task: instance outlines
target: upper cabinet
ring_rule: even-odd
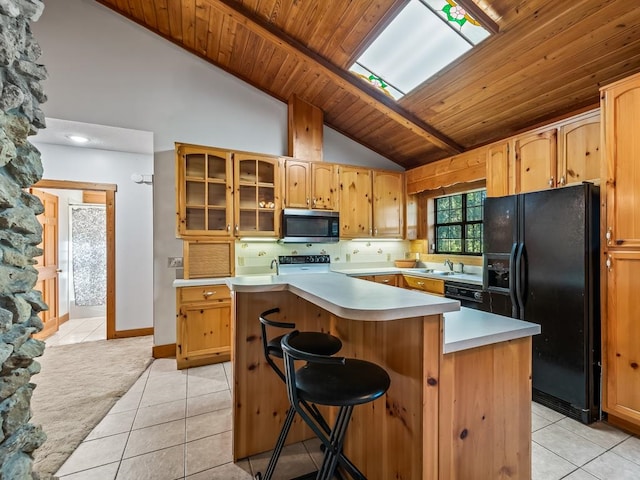
[[[373,235],[372,224],[372,171],[368,169],[345,166],[339,166],[339,183],[340,225],[340,238],[347,238],[370,237]]]
[[[341,238],[365,238],[369,237],[386,238],[403,238],[404,232],[404,178],[402,173],[345,166],[339,166],[339,175],[340,233]]]
[[[586,181],[599,183],[601,151],[600,114],[597,109],[550,125],[543,129],[536,130],[510,138],[486,147],[486,174],[487,196],[495,197],[560,187],[576,184]]]
[[[239,236],[277,236],[279,233],[281,202],[279,189],[280,179],[281,160],[277,158],[257,155],[235,153],[234,158],[234,174],[235,209],[236,217],[234,229],[235,234]]]
[[[184,145],[176,145],[177,214],[177,231],[180,236],[196,236],[200,235],[213,236],[230,236],[233,220],[232,197],[232,164],[230,152],[203,147]]]
[[[603,178],[606,194],[606,234],[605,241],[608,248],[640,248],[640,168],[638,168],[640,153],[640,142],[637,129],[640,124],[640,76],[636,75],[603,90],[603,113],[606,160]]]
[[[383,238],[402,238],[404,226],[404,190],[403,185],[404,181],[403,174],[399,172],[381,171],[373,171],[373,236]]]
[[[337,210],[337,191],[338,187],[337,168],[334,164],[319,162],[309,162],[294,160],[286,160],[285,165],[284,200],[286,208],[297,208],[331,210]]]
[[[556,128],[541,132],[523,135],[516,138],[514,142],[516,183],[516,193],[522,193],[555,187],[557,140]]]

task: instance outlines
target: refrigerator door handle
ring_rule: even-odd
[[[519,243],[517,251],[515,261],[515,292],[519,313],[518,311],[518,316],[520,319],[524,319],[524,303],[523,299],[522,282],[522,262],[524,246],[524,243]]]
[[[516,255],[518,247],[518,243],[513,243],[510,254],[509,261],[509,293],[511,301],[512,309],[512,316],[519,316],[515,310],[517,310],[517,306],[516,291],[517,285],[516,280],[517,276]]]

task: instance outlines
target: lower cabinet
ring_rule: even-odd
[[[423,292],[439,295],[444,295],[444,282],[443,280],[407,275],[403,275],[404,279],[404,288],[425,291]]]
[[[231,301],[229,289],[226,285],[212,285],[210,286],[188,287],[177,288],[176,354],[178,369],[221,362],[230,360],[231,348]]]

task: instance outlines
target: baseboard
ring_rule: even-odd
[[[607,417],[607,422],[611,425],[635,435],[640,435],[640,425],[631,422],[627,420],[614,415],[608,412]]]
[[[59,326],[60,325],[68,321],[69,321],[69,313],[67,313],[59,317],[58,322]]]
[[[176,356],[176,345],[174,342],[173,344],[157,345],[153,346],[152,350],[152,354],[153,358],[171,358]]]
[[[154,331],[153,326],[148,328],[135,329],[116,331],[114,333],[114,338],[127,338],[131,337],[144,336],[153,335]]]

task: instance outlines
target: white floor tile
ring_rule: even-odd
[[[232,407],[230,390],[224,390],[222,391],[213,393],[189,398],[187,398],[187,416],[189,417]]]
[[[534,432],[549,425],[554,422],[550,420],[541,416],[536,413],[532,412],[531,416],[532,424],[532,432]]]
[[[613,448],[612,452],[617,454],[624,458],[633,462],[640,465],[640,438],[636,437],[631,437],[626,440],[614,448]]]
[[[230,407],[229,409],[219,410],[192,417],[186,418],[186,436],[187,442],[229,431],[232,429],[232,411]]]
[[[533,433],[532,438],[535,442],[577,466],[581,466],[605,452],[605,449],[588,440],[565,429],[557,424],[552,424]]]
[[[317,469],[306,449],[302,443],[297,443],[285,447],[282,452],[277,464],[276,469],[273,476],[273,480],[286,480],[309,473]],[[271,452],[267,452],[262,454],[250,457],[249,460],[251,467],[254,472],[265,472],[267,466],[271,456]]]
[[[133,424],[133,430],[169,422],[185,418],[186,408],[186,399],[182,399],[176,401],[164,403],[148,407],[143,407],[138,409]]]
[[[118,462],[108,464],[61,477],[60,480],[114,480],[116,477],[120,463]]]
[[[92,440],[121,433],[127,433],[131,430],[136,413],[136,410],[131,410],[120,413],[107,414],[103,419],[90,433],[85,440]]]
[[[229,463],[192,475],[186,477],[185,480],[253,480],[248,460],[244,460],[237,463]]]
[[[557,412],[543,405],[539,404],[535,402],[532,402],[532,412],[552,422],[555,422],[565,418],[565,415]]]
[[[612,452],[608,452],[598,457],[583,467],[584,470],[602,480],[636,480],[640,479],[640,465],[632,462]]]
[[[584,470],[583,469],[579,469],[569,474],[571,475],[565,476],[563,480],[599,480],[595,477]]]
[[[559,480],[576,469],[576,466],[536,443],[532,442],[532,480]]]
[[[185,442],[185,419],[175,421],[131,431],[129,437],[124,453],[124,458],[127,458],[182,444]]]
[[[220,434],[212,436],[186,443],[186,467],[185,472],[187,476],[212,469],[221,465],[229,463],[233,460],[231,443],[232,441],[231,432],[225,432]]]
[[[57,473],[58,477],[100,466],[115,462],[120,460],[127,441],[128,433],[123,433],[94,440],[82,442],[62,466]]]
[[[629,437],[629,435],[603,422],[597,422],[589,425],[585,425],[577,421],[570,418],[564,418],[557,422],[557,425],[562,427],[606,449],[609,449],[620,443]]]
[[[176,446],[129,458],[123,460],[118,471],[117,480],[172,480],[184,478],[184,446],[181,444]]]

